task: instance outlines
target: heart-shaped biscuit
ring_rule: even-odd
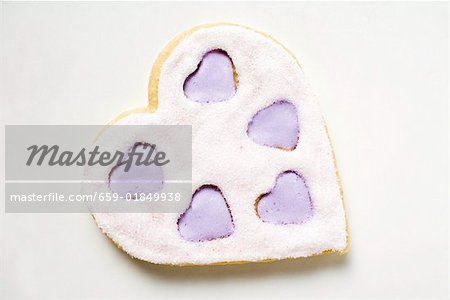
[[[332,252],[345,253],[348,241],[345,212],[333,152],[319,108],[297,60],[282,46],[267,35],[238,25],[216,24],[197,27],[180,35],[171,42],[156,61],[149,81],[149,106],[145,109],[123,114],[112,123],[118,125],[192,125],[192,185],[190,203],[180,213],[93,213],[97,224],[112,240],[133,257],[154,263],[175,265],[196,264],[208,264],[261,261],[305,257]],[[124,149],[129,148],[133,137],[114,141]],[[107,182],[94,190],[101,192],[112,191]]]

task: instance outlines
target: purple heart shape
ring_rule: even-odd
[[[189,75],[184,84],[184,92],[188,99],[197,102],[206,103],[226,101],[233,97],[236,90],[233,69],[233,65],[231,60],[225,51],[219,50],[212,50],[204,55],[196,71]]]
[[[178,222],[178,229],[182,237],[187,240],[195,242],[201,242],[229,236],[234,232],[234,227],[231,215],[225,199],[220,191],[217,187],[209,185],[201,187],[194,193],[190,207],[186,211],[180,218]]]
[[[136,166],[138,165],[133,164],[128,171],[125,171],[126,165],[124,164],[120,164],[112,169],[109,176],[109,186],[111,191],[118,194],[120,196],[126,198],[129,193],[132,197],[136,193],[146,193],[144,194],[154,193],[162,190],[164,183],[164,176],[162,168],[153,164],[147,166],[143,165]],[[142,153],[144,157],[151,151],[150,145],[145,143],[136,143],[133,147],[136,153]]]
[[[247,134],[255,143],[266,146],[280,148],[287,150],[293,150],[297,146],[299,131],[297,112],[295,106],[289,102],[282,100],[283,101],[278,101],[256,113],[248,125]]]
[[[258,215],[264,222],[276,224],[300,224],[311,218],[313,212],[312,203],[308,189],[302,177],[293,171],[285,171],[277,177],[276,184],[270,192],[260,197],[257,203],[257,211]]]

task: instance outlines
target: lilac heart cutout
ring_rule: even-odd
[[[196,71],[189,75],[183,86],[184,92],[188,99],[196,102],[207,103],[227,101],[235,95],[236,89],[233,71],[233,63],[225,51],[219,50],[212,50],[204,55]]]
[[[256,113],[248,125],[247,134],[254,142],[261,145],[289,150],[294,150],[298,142],[299,129],[297,111],[294,105],[289,102],[282,100],[283,101],[278,101]]]
[[[302,177],[293,171],[287,171],[282,173],[278,176],[274,187],[270,192],[260,197],[257,203],[257,214],[264,222],[276,224],[300,224],[312,217],[313,213],[312,201],[311,200],[308,189]]]
[[[194,193],[190,207],[186,211],[180,218],[178,222],[178,229],[182,237],[188,241],[197,242],[207,241],[230,236],[234,231],[234,227],[230,211],[226,202],[226,201],[221,192],[217,187],[209,185],[201,187]]]
[[[144,194],[154,193],[162,190],[164,183],[164,174],[162,168],[153,164],[147,166],[143,165],[136,166],[138,165],[133,164],[128,171],[125,171],[126,165],[124,164],[120,164],[112,169],[109,176],[109,187],[112,192],[116,193],[120,196],[126,198],[128,193],[132,198],[135,193],[146,193]],[[142,153],[144,158],[151,150],[150,145],[145,143],[136,143],[133,147],[136,153]]]

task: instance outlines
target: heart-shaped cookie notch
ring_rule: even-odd
[[[201,103],[210,103],[228,101],[236,94],[237,76],[234,66],[231,59],[225,51],[218,49],[208,52],[204,55],[196,70],[188,76],[183,85],[184,93],[189,100]]]
[[[256,143],[264,146],[277,148],[291,151],[295,149],[297,145],[299,136],[299,127],[296,107],[292,103],[282,100],[274,103],[257,112],[249,122],[247,132],[248,136]]]
[[[208,241],[220,238],[224,238],[230,236],[234,231],[234,226],[231,214],[224,196],[218,187],[211,185],[205,185],[196,190],[193,196],[190,207],[181,216],[178,221],[178,229],[182,237],[186,240],[194,242],[199,242]]]
[[[293,171],[287,171],[282,173],[277,177],[276,182],[271,191],[261,196],[257,199],[256,206],[257,213],[263,222],[282,225],[291,224],[302,224],[313,216],[313,207],[308,188],[304,180],[300,175]]]

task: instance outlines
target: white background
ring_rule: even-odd
[[[351,251],[345,256],[331,255],[284,262],[216,267],[163,267],[135,261],[119,250],[97,229],[92,218],[86,214],[1,214],[1,285],[4,298],[95,297],[121,298],[144,297],[152,299],[167,297],[200,299],[246,297],[267,298],[294,297],[298,299],[321,297],[445,297],[448,292],[448,51],[448,3],[309,3],[284,4],[228,3],[152,3],[116,4],[102,3],[2,4],[1,95],[2,124],[105,124],[123,110],[146,104],[148,74],[157,53],[177,33],[200,23],[224,21],[241,23],[269,33],[293,51],[299,59],[321,101],[321,105],[331,133],[343,182],[351,236]]]

